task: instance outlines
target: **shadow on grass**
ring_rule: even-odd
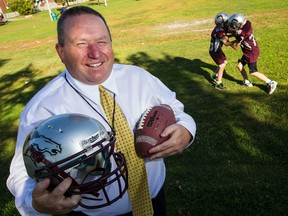
[[[274,215],[284,215],[287,211],[288,196],[286,196],[288,189],[287,183],[288,175],[286,135],[288,131],[287,126],[288,112],[284,101],[288,102],[285,94],[278,93],[270,96],[261,91],[249,94],[245,93],[220,92],[211,87],[209,71],[214,71],[216,67],[199,59],[189,59],[167,55],[156,61],[146,53],[138,52],[126,59],[131,63],[145,68],[154,75],[162,80],[166,85],[177,93],[177,97],[184,103],[186,112],[193,116],[197,124],[197,134],[196,139],[192,146],[182,153],[166,159],[167,169],[167,176],[166,187],[168,215]],[[240,86],[243,82],[225,73],[224,78]],[[257,85],[263,91],[266,85]]]
[[[0,99],[1,113],[0,136],[1,140],[0,151],[0,163],[2,167],[0,170],[0,179],[2,183],[0,187],[0,190],[2,194],[0,210],[0,215],[5,215],[9,216],[18,214],[14,206],[13,197],[8,191],[6,187],[6,180],[8,176],[10,163],[12,156],[11,150],[15,147],[17,132],[17,123],[21,112],[23,108],[33,95],[40,89],[50,80],[54,77],[50,76],[47,76],[43,78],[39,78],[39,71],[33,69],[33,65],[31,64],[22,69],[13,73],[1,76],[0,87]],[[3,64],[8,63],[9,60],[0,60],[0,68]],[[15,146],[12,148],[11,145]]]
[[[152,74],[159,78],[171,89],[177,93],[177,97],[184,103],[186,112],[192,115],[197,124],[197,135],[194,144],[182,153],[166,159],[167,169],[167,177],[166,186],[168,215],[212,215],[239,215],[283,215],[287,213],[288,193],[287,178],[288,161],[287,157],[288,151],[286,143],[287,125],[287,109],[284,105],[287,100],[286,94],[265,95],[260,91],[256,93],[243,93],[219,92],[210,86],[210,73],[206,70],[213,71],[216,67],[199,59],[186,59],[181,57],[164,54],[163,58],[155,60],[143,51],[128,56],[127,61],[131,64],[137,65],[146,69]],[[2,122],[0,127],[2,144],[0,149],[3,153],[12,140],[15,142],[17,131],[17,123],[19,116],[9,116],[11,110],[18,105],[24,106],[37,91],[53,78],[48,76],[40,78],[37,70],[33,69],[33,65],[29,65],[21,70],[9,75],[2,76],[0,85],[1,95],[1,109]],[[12,155],[2,155],[0,162],[4,167],[1,171],[1,181],[5,182],[8,175],[9,165]],[[12,197],[2,184],[1,191],[6,191],[1,206],[0,213],[3,208],[7,209],[11,204]],[[225,78],[238,84],[240,82],[226,73]],[[7,60],[0,60],[0,65],[6,64]],[[117,58],[115,62],[122,63]]]
[[[0,67],[1,67],[9,61],[9,59],[0,59]]]
[[[33,95],[49,81],[54,77],[50,76],[43,78],[38,78],[39,74],[39,70],[33,69],[32,63],[24,68],[12,74],[5,75],[1,77],[0,88],[1,96],[0,94],[1,107],[3,107],[1,115],[5,116],[9,116],[10,112],[15,106],[20,104],[25,105]]]

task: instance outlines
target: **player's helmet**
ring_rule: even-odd
[[[228,26],[228,31],[232,32],[236,32],[241,26],[245,24],[246,21],[244,15],[243,15],[239,13],[236,13],[234,14],[228,18],[227,24]]]
[[[229,17],[229,16],[228,14],[224,12],[222,12],[218,13],[215,17],[215,24],[221,28],[224,28],[226,22]]]
[[[114,152],[115,137],[107,132],[101,123],[94,119],[84,115],[78,114],[62,114],[51,117],[34,128],[27,137],[23,147],[23,156],[26,169],[29,176],[37,181],[46,178],[50,178],[51,182],[50,189],[55,188],[64,178],[69,177],[72,179],[72,183],[65,195],[82,194],[82,199],[79,205],[85,208],[100,208],[111,204],[121,198],[127,189],[127,169],[124,156]],[[113,188],[113,196],[108,191],[107,186]]]

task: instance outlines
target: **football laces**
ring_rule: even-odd
[[[146,110],[142,116],[139,122],[137,129],[143,129],[144,123],[146,118],[150,111],[151,111],[152,107],[151,107],[147,109]]]

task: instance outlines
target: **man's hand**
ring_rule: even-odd
[[[67,213],[71,211],[78,206],[79,201],[81,200],[81,196],[79,195],[73,195],[69,197],[64,196],[64,194],[72,183],[72,179],[71,178],[67,178],[62,181],[53,191],[49,191],[48,188],[50,183],[50,179],[47,178],[42,181],[38,182],[34,189],[32,193],[32,202],[33,208],[37,211],[41,213],[56,214],[63,214]]]
[[[154,155],[150,156],[150,160],[167,157],[175,154],[180,153],[186,148],[190,141],[192,137],[190,133],[186,128],[181,125],[177,124],[175,124],[168,126],[160,135],[164,137],[169,136],[171,137],[166,141],[156,146],[149,150],[149,154],[150,153]]]

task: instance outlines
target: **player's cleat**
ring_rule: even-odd
[[[249,87],[253,87],[253,84],[248,80],[244,80],[243,82],[243,86]]]
[[[212,83],[217,84],[217,80],[218,74],[216,73],[214,73],[211,75]]]
[[[221,90],[225,90],[226,89],[223,84],[224,83],[220,83],[215,85],[215,89]]]
[[[278,83],[276,81],[272,81],[268,83],[267,84],[267,85],[269,89],[269,94],[272,94],[275,90],[277,86]]]

